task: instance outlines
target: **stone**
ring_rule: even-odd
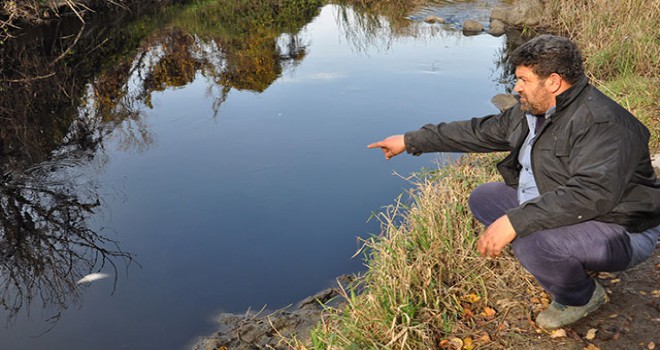
[[[424,21],[427,23],[441,23],[439,24],[445,23],[445,19],[441,17],[434,15],[430,15],[426,17],[425,17]]]
[[[491,13],[491,20],[496,19],[517,28],[534,27],[539,25],[547,14],[546,7],[542,0],[519,0],[511,6],[505,7],[496,7]]]
[[[492,19],[489,26],[488,33],[494,36],[498,37],[504,34],[506,28],[505,23],[500,20],[496,19]]]
[[[491,103],[497,108],[501,111],[504,111],[510,108],[515,105],[518,101],[518,100],[514,94],[497,94],[491,99]]]
[[[484,26],[479,22],[472,20],[465,20],[463,23],[463,32],[470,32],[474,33],[476,32],[480,32],[484,30]]]

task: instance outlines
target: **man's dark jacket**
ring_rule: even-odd
[[[546,121],[533,146],[531,159],[540,196],[508,211],[507,214],[518,236],[525,236],[536,231],[594,220],[622,225],[630,232],[640,232],[660,224],[660,185],[651,163],[648,145],[649,130],[626,110],[587,82],[587,77],[582,77],[577,83],[556,98],[556,112]],[[426,152],[475,152],[512,151],[497,166],[506,184],[517,188],[520,171],[518,155],[530,128],[519,103],[502,113],[464,121],[425,126],[419,130],[406,133],[404,138],[407,152],[416,155]]]

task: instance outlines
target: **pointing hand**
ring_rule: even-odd
[[[376,148],[380,148],[384,154],[386,159],[389,159],[401,153],[406,149],[404,141],[404,135],[395,135],[387,138],[381,141],[376,142],[367,146],[371,149]]]

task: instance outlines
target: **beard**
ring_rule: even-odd
[[[535,115],[544,114],[549,108],[544,105],[543,101],[544,100],[538,97],[542,94],[537,90],[532,96],[531,100],[527,94],[520,94],[520,99],[521,109],[525,112]]]

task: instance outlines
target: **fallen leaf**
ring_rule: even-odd
[[[647,348],[650,350],[654,350],[656,346],[654,342],[651,342],[649,343]]]
[[[496,311],[492,308],[488,307],[484,307],[484,311],[479,314],[484,318],[484,319],[489,320],[493,319],[495,317],[496,313]]]
[[[585,339],[589,340],[593,340],[595,337],[597,330],[598,329],[591,328],[593,329],[589,329],[586,334]]]
[[[445,349],[447,349],[449,346],[449,340],[445,339],[444,339],[439,342],[439,344],[440,348]]]
[[[482,299],[477,295],[474,293],[471,294],[462,296],[460,299],[469,303],[475,303]]]
[[[499,332],[509,328],[509,323],[506,321],[499,323],[497,330]]]
[[[656,268],[659,269],[660,269],[660,263],[658,264],[656,264]]]
[[[552,331],[550,335],[551,338],[561,338],[566,337],[566,330],[562,329],[557,329],[553,331]]]
[[[608,317],[611,319],[619,317],[618,316],[618,314],[613,314]]]
[[[621,279],[619,278],[614,278],[616,279],[612,279],[608,282],[610,282],[610,284],[615,284],[621,282]]]
[[[660,290],[654,290],[650,293],[655,297],[660,297]]]
[[[468,337],[463,339],[463,350],[473,350],[474,348],[474,344],[472,338]]]
[[[550,304],[550,299],[546,297],[542,297],[541,300],[541,305],[545,307],[548,307]]]
[[[587,347],[584,348],[584,350],[599,350],[601,349],[593,344],[589,343]]]

